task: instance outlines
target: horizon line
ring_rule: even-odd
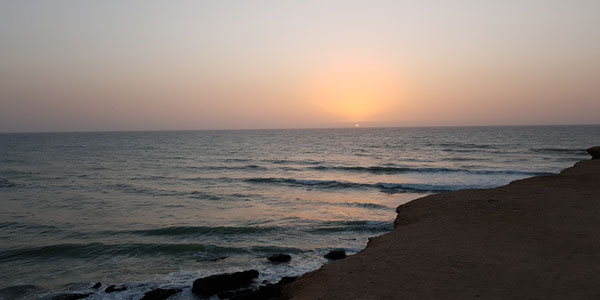
[[[433,125],[411,126],[371,126],[367,125],[358,127],[352,125],[332,127],[293,127],[271,128],[227,128],[219,129],[215,128],[211,129],[149,129],[131,130],[127,129],[121,130],[74,130],[64,131],[60,130],[52,131],[0,131],[0,134],[41,134],[64,133],[125,133],[158,132],[181,132],[204,131],[266,131],[270,130],[274,131],[283,130],[319,130],[342,129],[351,129],[355,130],[368,129],[419,128],[462,128],[493,127],[546,127],[569,126],[600,126],[600,123],[591,123],[587,124],[527,124],[505,125]]]

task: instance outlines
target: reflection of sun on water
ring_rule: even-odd
[[[327,67],[318,76],[314,82],[310,95],[312,103],[321,110],[336,116],[343,121],[371,121],[374,116],[392,107],[398,96],[398,87],[397,76],[382,64],[360,61],[351,61],[352,62]]]

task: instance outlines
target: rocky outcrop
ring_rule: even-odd
[[[347,256],[344,250],[337,249],[339,250],[333,250],[326,254],[324,257],[325,258],[333,260],[337,260],[345,258]]]
[[[175,289],[177,288],[170,289],[166,289],[159,288],[155,289],[145,293],[144,296],[139,300],[163,300],[169,298],[169,297],[182,291],[181,289]]]
[[[118,287],[115,285],[110,285],[105,289],[105,293],[109,293],[122,291],[127,290],[127,287],[123,286],[118,286]]]
[[[229,291],[217,294],[220,299],[239,300],[258,300],[279,299],[282,294],[282,288],[283,286],[296,280],[296,277],[283,277],[280,281],[274,284],[267,284],[260,286],[258,290],[247,289],[238,291]]]
[[[291,261],[291,256],[286,254],[276,254],[267,258],[268,260],[272,262],[276,262],[280,263],[287,262]]]
[[[254,279],[258,277],[259,273],[257,270],[249,270],[247,271],[214,275],[198,279],[193,282],[192,292],[198,295],[205,296],[210,296],[222,292],[237,289],[249,285]]]
[[[600,146],[595,146],[597,147],[592,147],[588,149],[587,148],[587,152],[591,155],[593,160],[598,159],[600,159]]]

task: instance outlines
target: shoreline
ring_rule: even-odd
[[[555,175],[539,176],[514,181],[504,186],[490,189],[464,190],[439,193],[416,199],[398,207],[394,231],[371,239],[364,250],[345,259],[327,264],[315,271],[306,274],[283,289],[283,299],[465,299],[469,298],[492,299],[594,299],[600,296],[600,236],[597,232],[600,224],[600,160],[583,160]]]
[[[222,269],[215,272],[194,273],[197,268],[180,276],[175,280],[160,281],[144,280],[111,280],[104,278],[100,284],[95,277],[90,281],[79,281],[66,284],[57,289],[47,288],[42,285],[11,285],[0,290],[0,298],[14,298],[19,295],[39,296],[43,299],[67,299],[117,297],[141,297],[147,293],[163,294],[168,292],[177,294],[174,299],[194,299],[198,297],[190,284],[193,276],[199,280],[207,277],[226,275],[232,272],[260,271],[260,277],[252,278],[251,283],[243,282],[239,288],[227,288],[226,292],[236,299],[268,299],[273,297],[255,298],[266,290],[278,299],[281,291],[285,289],[283,296],[295,299],[338,299],[345,298],[358,299],[409,298],[428,299],[427,295],[432,294],[431,299],[448,298],[465,298],[465,294],[454,291],[433,292],[448,286],[465,290],[460,284],[445,278],[448,274],[470,279],[460,272],[483,262],[484,266],[491,266],[502,259],[497,257],[489,245],[478,245],[473,241],[480,241],[496,243],[493,247],[503,247],[494,239],[499,235],[503,242],[510,243],[503,230],[508,229],[515,230],[506,221],[518,221],[523,212],[527,212],[527,207],[519,207],[524,203],[530,205],[529,210],[539,208],[539,201],[534,204],[510,198],[524,191],[513,189],[523,182],[527,182],[525,190],[536,195],[550,192],[549,197],[561,194],[552,192],[554,187],[528,181],[543,180],[561,177],[559,181],[572,180],[565,185],[570,190],[563,198],[577,197],[577,193],[590,193],[595,196],[599,194],[597,189],[589,190],[588,184],[578,185],[588,182],[590,178],[580,178],[582,171],[586,177],[598,176],[598,169],[594,162],[582,161],[574,167],[562,171],[560,175],[542,172],[529,173],[530,176],[539,175],[545,176],[512,181],[509,185],[484,190],[480,189],[460,190],[435,194],[415,199],[397,208],[395,221],[392,226],[393,214],[390,209],[399,203],[387,202],[387,234],[369,238],[369,242],[365,243],[368,236],[384,233],[369,230],[363,235],[360,249],[348,247],[338,243],[329,243],[330,249],[344,249],[352,253],[358,253],[340,261],[330,261],[306,269],[310,265],[294,258],[295,268],[304,267],[304,271],[293,274],[282,273],[280,268],[272,273],[270,262],[267,269],[259,267],[235,265],[234,269]],[[552,154],[556,151],[573,154],[583,151],[564,148],[545,148]],[[501,195],[481,198],[480,193],[503,191]],[[527,173],[514,166],[507,171],[512,175]],[[373,212],[369,210],[361,214],[359,218],[373,219]],[[299,282],[288,287],[290,277],[302,276]],[[143,237],[146,232],[156,232],[155,227],[135,232]],[[179,231],[181,227],[159,227],[160,230],[170,229],[165,235],[172,233],[173,228]],[[344,266],[347,262],[351,264],[340,272],[332,268],[339,265]],[[485,278],[486,272],[480,268],[471,273],[481,272],[477,278]],[[202,233],[207,230],[204,226],[191,227],[194,233],[200,228]],[[413,294],[401,294],[396,290],[411,289]],[[228,256],[215,256],[216,259],[195,261],[219,261]],[[595,159],[600,152],[595,151],[587,150]],[[267,256],[254,256],[266,264]],[[444,248],[442,253],[431,250],[432,247]],[[341,221],[344,223],[369,222],[370,221]],[[379,203],[367,197],[368,204]],[[527,162],[530,169],[536,166],[533,162]],[[35,253],[45,253],[48,249],[42,246],[41,251]],[[334,270],[326,274],[316,275],[329,269]],[[537,236],[528,236],[528,240],[537,240]],[[409,234],[409,237],[400,235],[398,231]],[[306,289],[305,298],[298,298]],[[457,254],[451,252],[456,249],[463,251]],[[482,172],[479,176],[489,175],[489,172]],[[591,185],[598,186],[596,178]],[[483,293],[477,292],[474,297],[479,297]],[[327,282],[331,278],[340,282]],[[560,202],[556,202],[553,206],[560,207]],[[525,198],[530,197],[525,194],[518,197]],[[288,266],[288,258],[282,266]],[[190,244],[175,243],[174,246]],[[470,157],[469,153],[459,157]],[[488,283],[496,280],[487,278]],[[286,255],[286,249],[279,255]],[[326,289],[324,295],[319,289]],[[507,252],[514,250],[508,246]],[[321,261],[324,255],[318,254]],[[324,259],[335,259],[328,256]],[[490,257],[479,257],[483,254]],[[267,272],[270,277],[264,278]],[[478,185],[470,185],[473,189]],[[497,299],[509,297],[505,295]],[[408,275],[399,273],[405,271]],[[146,243],[141,246],[154,244]],[[489,156],[492,161],[495,157]]]

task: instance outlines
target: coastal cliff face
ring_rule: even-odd
[[[284,298],[291,299],[553,299],[600,299],[600,171],[600,159],[580,162],[557,175],[541,176],[515,181],[508,185],[492,189],[466,190],[436,194],[421,198],[398,207],[394,231],[379,237],[372,238],[365,250],[344,260],[328,264],[316,271],[304,276],[284,289]]]

